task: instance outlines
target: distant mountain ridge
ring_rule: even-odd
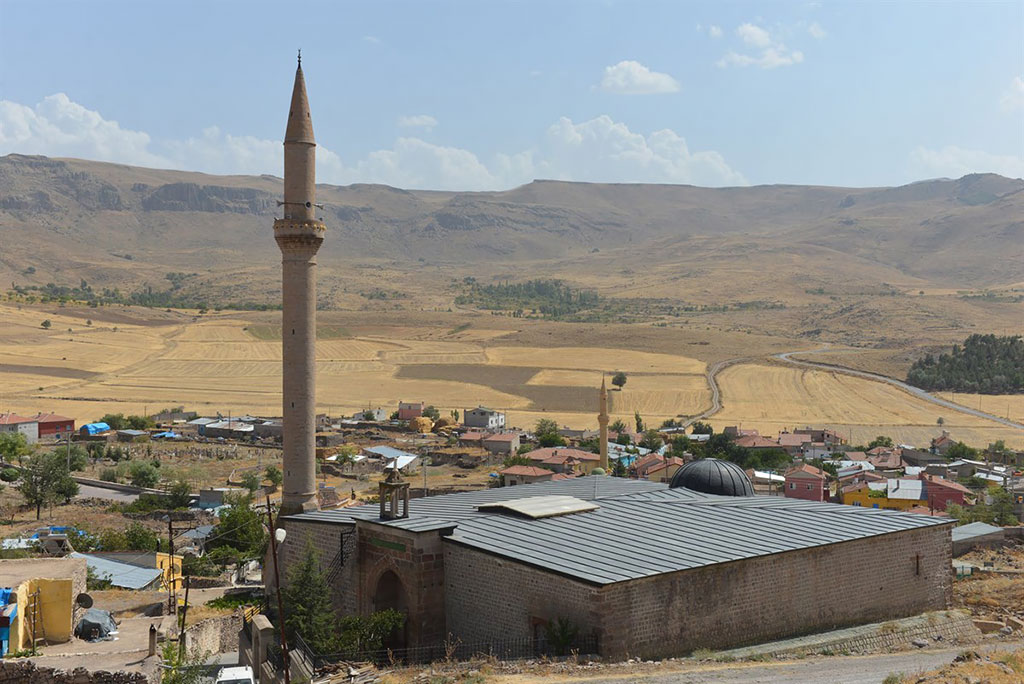
[[[1024,281],[1024,180],[979,173],[954,180],[930,180],[892,188],[848,188],[782,185],[714,189],[673,185],[578,183],[542,180],[502,192],[444,192],[403,190],[380,185],[318,186],[329,234],[322,253],[332,259],[384,258],[411,264],[422,262],[469,265],[487,259],[526,263],[563,258],[569,249],[630,249],[634,254],[696,236],[724,237],[742,234],[771,246],[799,243],[826,247],[940,283],[985,285]],[[81,160],[9,155],[0,159],[0,276],[18,275],[43,252],[55,263],[52,273],[41,272],[36,280],[83,270],[101,281],[116,270],[109,257],[127,253],[152,261],[162,253],[169,263],[228,269],[277,254],[269,229],[281,194],[281,180],[271,176],[215,176],[192,172],[157,170]]]

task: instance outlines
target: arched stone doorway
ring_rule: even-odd
[[[406,592],[401,580],[393,570],[387,570],[378,579],[373,599],[373,612],[394,609],[407,616],[403,626],[393,632],[391,636],[384,640],[384,647],[392,650],[405,648],[408,644],[408,601]]]

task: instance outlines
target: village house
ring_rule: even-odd
[[[552,447],[537,449],[526,453],[525,457],[538,466],[549,468],[558,473],[574,475],[587,475],[600,463],[600,455],[568,447]]]
[[[775,450],[780,449],[779,444],[775,441],[766,438],[759,435],[743,435],[734,440],[735,444],[740,447],[756,451]]]
[[[845,439],[835,431],[828,429],[804,428],[793,430],[794,434],[807,436],[810,442],[822,443],[828,446],[838,446],[846,443]]]
[[[499,430],[505,428],[505,414],[495,410],[480,406],[473,409],[468,409],[463,412],[463,422],[466,427],[473,428],[478,428],[486,430]]]
[[[24,436],[28,444],[33,444],[37,442],[39,438],[38,423],[33,419],[11,413],[0,414],[0,432],[6,433],[21,434]]]
[[[829,497],[827,474],[819,468],[806,464],[788,469],[784,476],[784,493],[785,497],[821,502],[826,501]]]
[[[806,435],[784,432],[779,434],[777,441],[779,448],[783,449],[791,456],[799,456],[803,451],[804,444],[809,444],[812,440]]]
[[[936,454],[945,455],[948,450],[957,443],[956,440],[952,439],[949,432],[945,430],[943,430],[940,436],[931,440],[930,450]]]
[[[478,431],[468,431],[458,436],[458,442],[460,446],[473,447],[481,447],[482,440],[490,434]]]
[[[648,454],[640,456],[629,466],[629,472],[631,476],[640,479],[648,479],[648,473],[650,469],[656,467],[664,462],[664,457],[656,453],[648,453]]]
[[[900,456],[904,467],[920,467],[924,468],[931,465],[944,464],[948,461],[942,456],[926,451],[907,448],[903,448],[900,452]]]
[[[927,501],[925,497],[924,483],[917,479],[904,479],[890,478],[883,482],[869,482],[856,485],[851,489],[842,491],[842,500],[844,504],[860,507],[907,511],[918,506],[925,506]]]
[[[925,483],[926,496],[929,508],[938,511],[946,511],[949,505],[962,505],[973,502],[975,495],[970,489],[956,482],[948,480],[938,476],[921,473],[917,476]]]
[[[423,402],[399,402],[398,407],[398,420],[408,421],[422,416],[424,407]]]
[[[69,439],[75,430],[75,420],[61,415],[50,413],[39,413],[34,419],[38,426],[38,436],[40,439],[51,438],[59,441]]]
[[[670,482],[681,466],[685,465],[685,461],[678,457],[671,457],[666,459],[662,458],[658,463],[646,469],[644,479],[657,482]]]
[[[534,466],[529,466],[518,465],[511,466],[500,471],[503,486],[513,486],[538,482],[550,481],[556,474],[551,470]]]
[[[491,454],[502,455],[510,455],[516,453],[520,446],[520,434],[515,432],[488,435],[481,439],[480,445]]]

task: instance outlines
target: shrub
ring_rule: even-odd
[[[9,467],[3,469],[0,473],[0,480],[7,482],[15,482],[20,476],[20,472],[14,468]]]
[[[143,462],[136,462],[131,464],[130,471],[131,483],[135,486],[139,487],[152,488],[159,482],[159,473],[151,464]]]

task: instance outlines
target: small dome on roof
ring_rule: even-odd
[[[679,469],[671,480],[670,488],[680,487],[704,493],[728,496],[754,496],[753,486],[744,471],[734,463],[713,458],[707,458],[687,463]]]

